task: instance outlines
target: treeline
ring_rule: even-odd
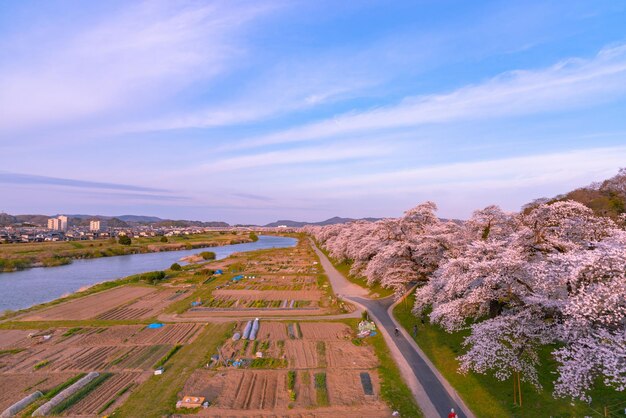
[[[538,374],[542,366],[540,352],[548,347],[558,366],[554,387],[554,396],[589,400],[589,391],[598,383],[622,392],[626,387],[626,227],[626,216],[622,214],[614,218],[599,216],[582,204],[572,201],[535,203],[520,213],[506,213],[495,205],[476,211],[469,220],[462,222],[446,221],[436,217],[436,204],[427,202],[407,211],[403,217],[372,222],[361,221],[348,224],[305,228],[337,260],[351,263],[351,274],[365,277],[370,285],[377,283],[403,293],[410,282],[422,283],[415,292],[414,315],[428,315],[431,322],[440,325],[449,332],[470,330],[464,344],[468,351],[458,357],[461,371],[492,372],[500,381],[516,376],[540,389]]]

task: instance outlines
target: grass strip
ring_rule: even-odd
[[[314,383],[316,391],[316,399],[318,406],[328,406],[329,404],[328,393],[326,379],[326,372],[319,372],[314,375]]]
[[[4,356],[5,355],[11,355],[19,353],[25,350],[22,348],[16,348],[14,349],[10,349],[0,350],[0,357]]]
[[[170,415],[176,412],[175,405],[178,398],[178,394],[193,371],[203,366],[211,354],[215,353],[218,345],[229,336],[233,327],[233,323],[220,323],[216,324],[208,324],[202,332],[194,342],[181,348],[178,355],[169,360],[168,369],[164,374],[150,377],[147,381],[137,388],[115,413],[115,417],[157,417]]]
[[[177,352],[182,348],[182,345],[176,345],[171,349],[155,364],[154,369],[157,369],[161,367]]]

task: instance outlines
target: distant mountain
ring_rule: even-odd
[[[126,215],[121,215],[123,216],[116,216],[117,219],[127,222],[136,223],[154,223],[159,222],[164,220],[160,218],[153,216]]]
[[[9,226],[15,224],[19,222],[17,218],[14,216],[10,215],[6,213],[0,213],[0,227]]]
[[[207,227],[229,227],[229,223],[214,221],[205,222],[201,221],[163,219],[155,216],[128,215],[114,216],[109,216],[82,214],[65,214],[68,218],[68,222],[70,226],[89,226],[90,220],[100,220],[104,227],[127,227],[139,224],[168,227],[188,227],[192,226]],[[21,224],[30,224],[45,227],[49,218],[58,216],[61,214],[51,215],[12,215],[4,213],[0,213],[0,227]]]
[[[334,217],[323,221],[317,222],[306,222],[287,220],[280,220],[263,226],[268,227],[277,227],[283,225],[289,227],[302,227],[308,225],[315,225],[322,226],[334,224],[342,224],[352,222],[359,220],[364,220],[373,222],[381,219],[379,218],[362,218],[358,219],[350,218]]]

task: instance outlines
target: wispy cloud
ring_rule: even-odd
[[[214,172],[243,170],[252,168],[287,165],[296,165],[312,163],[334,162],[384,156],[390,153],[395,147],[389,146],[367,144],[349,143],[351,144],[321,146],[265,152],[221,159],[201,165],[197,170],[205,173]]]
[[[99,182],[71,179],[54,177],[26,174],[0,171],[0,183],[22,185],[50,185],[74,188],[104,189],[125,191],[148,192],[167,192],[168,190],[156,188],[124,184]]]
[[[60,27],[56,32],[46,34],[55,39],[55,45],[38,48],[33,44],[12,59],[0,64],[0,129],[11,130],[45,126],[51,124],[83,121],[95,116],[103,117],[111,113],[122,114],[140,104],[139,108],[163,101],[183,88],[199,80],[209,80],[224,71],[242,51],[237,35],[248,22],[267,12],[271,7],[238,2],[190,3],[151,1],[131,5],[93,26],[75,29],[67,35]]]
[[[274,144],[317,140],[325,138],[347,136],[368,131],[414,127],[427,124],[524,115],[570,109],[607,101],[626,94],[626,44],[603,49],[592,60],[574,59],[565,60],[545,69],[508,72],[480,84],[467,86],[450,93],[408,97],[396,105],[364,111],[355,111],[318,122],[243,141],[233,147],[253,147]]]
[[[601,179],[614,175],[626,161],[626,146],[587,149],[478,161],[436,165],[411,169],[374,173],[366,175],[350,176],[318,182],[307,186],[313,188],[318,187],[324,190],[334,189],[341,192],[342,196],[352,193],[356,194],[371,193],[391,193],[444,190],[450,191],[496,189],[515,189],[540,186],[548,184],[561,184],[575,180],[596,178]]]

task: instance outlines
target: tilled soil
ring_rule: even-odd
[[[301,322],[300,327],[302,334],[302,338],[308,340],[337,340],[348,339],[351,337],[352,333],[350,329],[347,325],[339,323],[317,323]]]
[[[156,291],[155,289],[145,287],[131,286],[122,286],[113,289],[97,293],[84,297],[63,303],[25,315],[19,319],[23,321],[78,320],[91,319],[105,312],[125,304],[140,297],[145,296]]]

